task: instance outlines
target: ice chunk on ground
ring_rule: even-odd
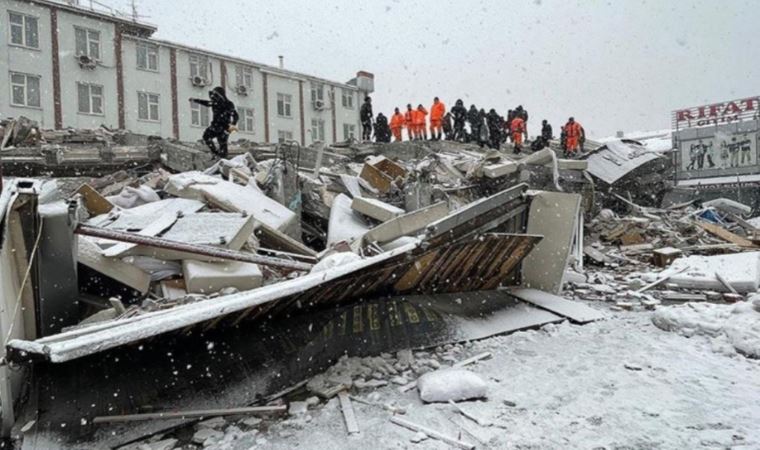
[[[421,399],[425,402],[429,403],[436,402],[460,401],[487,397],[487,384],[480,376],[470,371],[462,369],[445,369],[427,373],[418,379],[417,384],[420,394]]]

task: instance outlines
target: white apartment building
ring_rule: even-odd
[[[210,109],[191,104],[190,97],[207,98],[209,90],[215,86],[225,86],[229,98],[236,104],[240,115],[239,134],[233,135],[232,140],[244,138],[255,142],[276,142],[280,139],[293,139],[307,146],[318,140],[331,143],[358,136],[360,132],[359,109],[364,97],[374,91],[374,75],[361,71],[346,84],[283,69],[282,65],[272,66],[152,38],[157,28],[112,11],[78,6],[76,1],[32,0],[0,0],[0,86],[8,86],[0,95],[0,118],[25,116],[38,122],[46,129],[111,127],[186,141],[197,141],[210,120]]]

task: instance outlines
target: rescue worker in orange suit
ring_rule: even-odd
[[[409,141],[416,139],[416,131],[414,127],[414,120],[415,112],[412,108],[412,104],[408,104],[406,113],[405,111],[404,119],[408,134]]]
[[[418,139],[427,140],[427,133],[426,126],[428,111],[424,108],[422,104],[419,104],[417,108],[416,113],[413,117],[414,123],[417,130]]]
[[[405,124],[405,120],[404,115],[400,113],[399,108],[395,108],[393,116],[391,118],[390,124],[390,128],[394,138],[394,142],[402,142],[402,130]]]
[[[525,131],[525,123],[523,118],[519,115],[515,115],[511,123],[511,130],[512,140],[514,144],[514,153],[517,154],[521,152],[522,148],[523,139],[523,135]]]
[[[567,144],[567,154],[570,156],[574,156],[579,153],[580,147],[580,141],[583,134],[582,131],[582,127],[579,123],[574,120],[574,117],[570,117],[564,129],[565,129]]]
[[[430,122],[431,140],[441,140],[442,136],[442,121],[444,116],[446,112],[446,108],[443,102],[440,101],[438,97],[435,97],[433,104],[430,111]]]

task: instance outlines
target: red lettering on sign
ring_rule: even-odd
[[[677,121],[693,120],[694,118],[692,115],[690,110],[682,110],[677,112]]]
[[[715,104],[710,106],[709,109],[710,114],[708,115],[712,116],[710,117],[717,116],[719,112],[719,109],[724,105],[721,103],[719,104]]]
[[[755,103],[757,103],[758,99],[756,98],[749,98],[741,101],[744,105],[746,111],[751,111],[755,109]]]
[[[705,112],[705,106],[703,106],[698,108],[699,113],[698,118],[701,118],[699,119],[706,117]]]
[[[739,114],[743,111],[741,109],[734,101],[728,103],[722,114],[724,115],[733,114]]]

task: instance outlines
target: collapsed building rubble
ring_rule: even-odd
[[[125,166],[97,178],[79,178],[72,188],[32,179],[14,179],[3,191],[3,285],[6,310],[11,311],[5,361],[23,369],[7,375],[7,398],[23,398],[25,368],[37,367],[33,403],[18,402],[21,417],[34,413],[36,426],[23,432],[28,439],[55,440],[71,448],[121,444],[187,423],[197,417],[250,415],[274,400],[272,392],[302,380],[310,383],[309,392],[319,397],[339,396],[350,431],[352,392],[392,383],[411,390],[421,374],[442,368],[439,359],[411,364],[406,357],[377,359],[376,353],[446,345],[566,320],[581,324],[600,319],[603,314],[573,300],[614,300],[616,309],[635,309],[688,300],[739,301],[760,284],[760,256],[757,233],[745,205],[727,201],[656,208],[636,194],[636,170],[649,170],[664,158],[635,153],[629,167],[619,143],[608,143],[584,160],[564,160],[552,149],[516,156],[451,142],[317,145],[240,143],[231,147],[231,159],[212,162],[206,153],[187,144],[156,140],[144,167]],[[74,373],[107,373],[106,381],[83,375],[102,391],[113,388],[142,393],[140,400],[76,401],[54,413],[38,394],[64,387],[90,398],[72,385]],[[201,373],[177,375],[175,359],[187,367],[221,365],[230,370],[238,359],[257,368],[223,376],[232,385],[250,386],[242,393],[205,397],[199,406],[187,401],[187,392],[210,383]],[[360,377],[308,378],[345,353],[367,361]],[[265,348],[274,335],[286,343],[297,327],[308,328],[296,343],[276,344],[301,348],[290,355]],[[127,364],[159,360],[168,354],[173,366],[131,374]],[[224,341],[227,361],[196,352]],[[71,416],[77,431],[65,436],[54,424]],[[726,258],[740,259],[744,272],[722,272]],[[206,431],[193,438],[196,444],[225,438]],[[280,382],[269,379],[274,366],[289,374]],[[362,337],[362,349],[346,337],[348,329]],[[289,408],[292,417],[300,415],[297,400]],[[144,408],[155,401],[163,403],[158,410]],[[314,345],[329,334],[333,343]],[[148,422],[127,430],[123,423]]]

